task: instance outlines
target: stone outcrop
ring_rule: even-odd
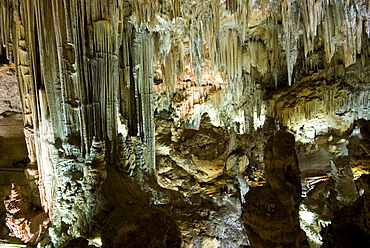
[[[34,209],[32,209],[33,205],[26,197],[20,194],[20,190],[19,186],[13,184],[10,196],[4,200],[4,204],[7,212],[5,220],[6,224],[10,231],[10,236],[18,238],[26,243],[34,243],[40,240],[41,232],[45,230],[48,226],[49,220],[46,214],[42,211],[37,211]]]
[[[266,186],[259,188],[248,193],[245,198],[245,203],[243,206],[243,218],[247,234],[253,247],[301,247],[301,230],[299,224],[299,205],[301,198],[301,191],[300,174],[297,157],[294,148],[295,142],[293,134],[280,131],[273,135],[269,140],[265,149],[265,162]]]
[[[224,171],[224,167],[228,149],[228,134],[224,128],[216,127],[211,124],[208,114],[204,114],[201,119],[200,122],[199,130],[183,130],[180,140],[177,145],[175,144],[171,153],[172,158],[185,170],[199,182],[208,182],[222,175]]]

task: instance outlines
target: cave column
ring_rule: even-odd
[[[155,129],[154,123],[153,84],[153,38],[151,33],[146,28],[138,32],[136,37],[137,41],[136,50],[138,60],[136,66],[135,72],[138,97],[137,99],[138,119],[140,136],[147,147],[148,154],[145,154],[147,165],[149,172],[155,172],[155,141],[154,137]]]

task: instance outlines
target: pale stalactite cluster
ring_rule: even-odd
[[[175,84],[176,80],[184,80],[185,69],[190,65],[193,82],[204,84],[203,75],[213,75],[212,78],[222,77],[221,81],[227,85],[228,91],[224,93],[210,96],[218,109],[221,101],[225,111],[245,119],[242,130],[248,132],[253,124],[254,112],[259,119],[263,103],[258,96],[264,92],[256,92],[256,84],[266,85],[260,77],[272,78],[276,87],[300,82],[296,76],[302,69],[310,71],[323,67],[329,68],[343,63],[345,68],[357,64],[364,64],[368,53],[369,4],[365,1],[350,2],[346,1],[239,1],[209,1],[177,2],[162,4],[152,1],[145,3],[152,5],[151,18],[154,24],[148,26],[155,35],[157,57],[159,75],[162,75],[167,91],[171,93],[177,88],[184,87],[183,84]],[[183,110],[181,115],[194,114],[197,110],[194,105],[203,105],[194,98]],[[176,4],[176,16],[167,10]],[[281,118],[289,118],[280,113],[275,113],[275,107],[271,115],[277,114]],[[227,118],[218,110],[218,120]],[[226,120],[221,124],[230,125]],[[248,109],[240,113],[241,108]],[[271,87],[271,82],[266,83]],[[134,16],[140,16],[141,12]],[[281,122],[281,126],[287,123]]]
[[[339,54],[346,67],[356,62],[356,56],[362,53],[363,46],[362,41],[364,36],[369,36],[369,3],[365,1],[350,2],[341,0],[331,1],[271,1],[265,0],[259,1],[250,0],[218,1],[177,1],[170,3],[175,11],[167,12],[163,5],[155,1],[149,1],[142,3],[143,9],[150,7],[150,11],[144,11],[138,6],[135,17],[139,24],[143,20],[151,20],[149,27],[155,32],[169,31],[172,36],[159,40],[159,49],[163,59],[173,55],[173,48],[183,47],[183,43],[187,44],[194,70],[199,80],[201,71],[206,46],[215,71],[223,72],[228,79],[232,81],[242,76],[242,69],[249,71],[248,64],[243,64],[242,57],[246,56],[242,51],[244,46],[250,53],[248,62],[260,56],[262,61],[270,61],[270,68],[261,68],[261,72],[268,70],[272,71],[278,69],[277,65],[281,67],[281,60],[285,57],[289,84],[293,83],[292,77],[298,54],[298,42],[302,42],[304,47],[304,57],[315,51],[316,38],[323,43],[326,62],[330,64],[335,53]],[[256,53],[250,40],[261,40],[266,50]],[[180,56],[175,59],[180,62],[184,59]],[[188,28],[188,32],[182,32],[184,26]],[[164,70],[174,71],[166,66]],[[161,63],[168,65],[165,60]],[[182,72],[181,67],[178,72]]]
[[[308,126],[317,123],[315,127],[318,135],[328,132],[328,127],[334,126],[341,134],[350,128],[354,120],[361,118],[370,118],[366,110],[369,106],[369,89],[367,84],[352,84],[347,80],[348,83],[344,83],[339,80],[335,82],[329,82],[315,78],[310,78],[311,81],[309,85],[301,82],[293,86],[289,92],[282,92],[282,94],[278,92],[271,94],[271,98],[267,101],[267,116],[273,116],[277,118],[281,124],[288,126],[292,131],[305,125]]]

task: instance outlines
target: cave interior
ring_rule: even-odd
[[[365,0],[53,0],[0,0],[0,196],[0,247],[94,248],[149,247],[236,247],[271,248],[301,247],[346,248],[370,247],[370,2]]]

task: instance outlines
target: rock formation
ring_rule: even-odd
[[[366,129],[362,128],[367,122],[363,120],[359,120],[353,128],[350,137],[348,138],[349,142],[347,146],[349,155],[338,158],[335,162],[331,161],[331,169],[328,180],[319,182],[310,190],[302,202],[300,208],[301,226],[305,231],[308,237],[311,247],[357,247],[366,246],[369,242],[369,237],[366,227],[359,223],[367,222],[368,217],[367,213],[368,209],[366,201],[367,176],[367,171],[369,158],[366,151]],[[362,127],[361,133],[358,126]]]
[[[41,233],[47,226],[49,222],[47,215],[42,211],[36,211],[32,209],[31,210],[32,204],[24,195],[23,197],[20,193],[19,187],[13,184],[10,196],[5,199],[4,204],[7,212],[5,220],[8,227],[10,231],[10,236],[16,237],[22,240],[23,242],[28,243],[28,242],[33,243],[39,241]]]
[[[370,244],[368,223],[369,221],[368,204],[368,184],[369,176],[365,174],[360,178],[359,187],[363,189],[363,195],[354,201],[349,203],[348,201],[344,202],[337,198],[337,193],[335,187],[330,186],[335,183],[333,180],[320,185],[305,199],[303,203],[307,210],[314,214],[312,219],[320,223],[319,232],[318,237],[322,236],[322,246],[313,246],[317,247],[365,247]],[[311,232],[315,232],[314,228],[311,224]],[[322,193],[322,197],[317,197]],[[316,244],[321,242],[316,242]]]
[[[280,217],[293,213],[276,225],[292,227],[275,242],[298,246],[300,235],[297,213],[300,194],[297,157],[301,162],[303,179],[332,174],[336,182],[328,183],[343,204],[351,205],[361,194],[356,181],[363,173],[368,173],[369,161],[365,121],[370,119],[369,109],[370,73],[370,5],[368,0],[283,0],[171,0],[0,0],[0,63],[14,63],[15,69],[2,72],[16,75],[19,87],[23,118],[23,130],[30,163],[39,171],[31,176],[33,195],[39,190],[42,207],[52,222],[39,245],[61,247],[73,240],[86,246],[86,241],[104,237],[103,242],[112,242],[111,237],[103,235],[102,222],[92,220],[115,211],[115,201],[128,206],[132,202],[144,209],[149,206],[159,208],[161,218],[177,225],[181,233],[183,245],[202,247],[235,247],[249,244],[242,226],[240,202],[250,187],[267,186],[251,191],[254,201],[246,201],[245,211],[265,197],[272,211],[277,198],[276,210],[286,206],[284,211],[267,217],[260,213],[261,219],[248,222],[255,233],[267,224],[262,221],[271,218],[277,223]],[[14,98],[9,86],[0,92],[0,106],[14,112],[19,106],[9,100]],[[250,239],[272,240],[269,233],[251,235]],[[121,231],[136,222],[117,224]],[[280,130],[285,130],[293,134],[286,137]],[[277,132],[276,136],[266,144],[268,137]],[[277,146],[279,135],[285,143]],[[6,145],[0,136],[1,149]],[[219,191],[228,187],[229,192]],[[283,188],[292,190],[290,195]]]
[[[18,87],[16,78],[14,74],[15,72],[14,64],[10,65],[0,67],[0,114],[2,114],[6,112],[12,112],[21,113],[22,109],[20,97],[18,90]]]
[[[257,189],[249,192],[245,198],[245,203],[243,207],[243,218],[247,234],[253,247],[301,247],[301,230],[299,224],[299,205],[301,198],[301,191],[300,174],[297,157],[294,149],[295,141],[293,135],[282,131],[279,131],[269,139],[265,151],[265,164],[266,186]]]
[[[111,213],[103,229],[102,235],[103,247],[150,247],[166,247],[170,248],[181,247],[182,241],[181,234],[175,222],[168,217],[165,213],[148,207],[142,208],[134,205],[130,206],[126,205],[127,206],[118,207]]]

